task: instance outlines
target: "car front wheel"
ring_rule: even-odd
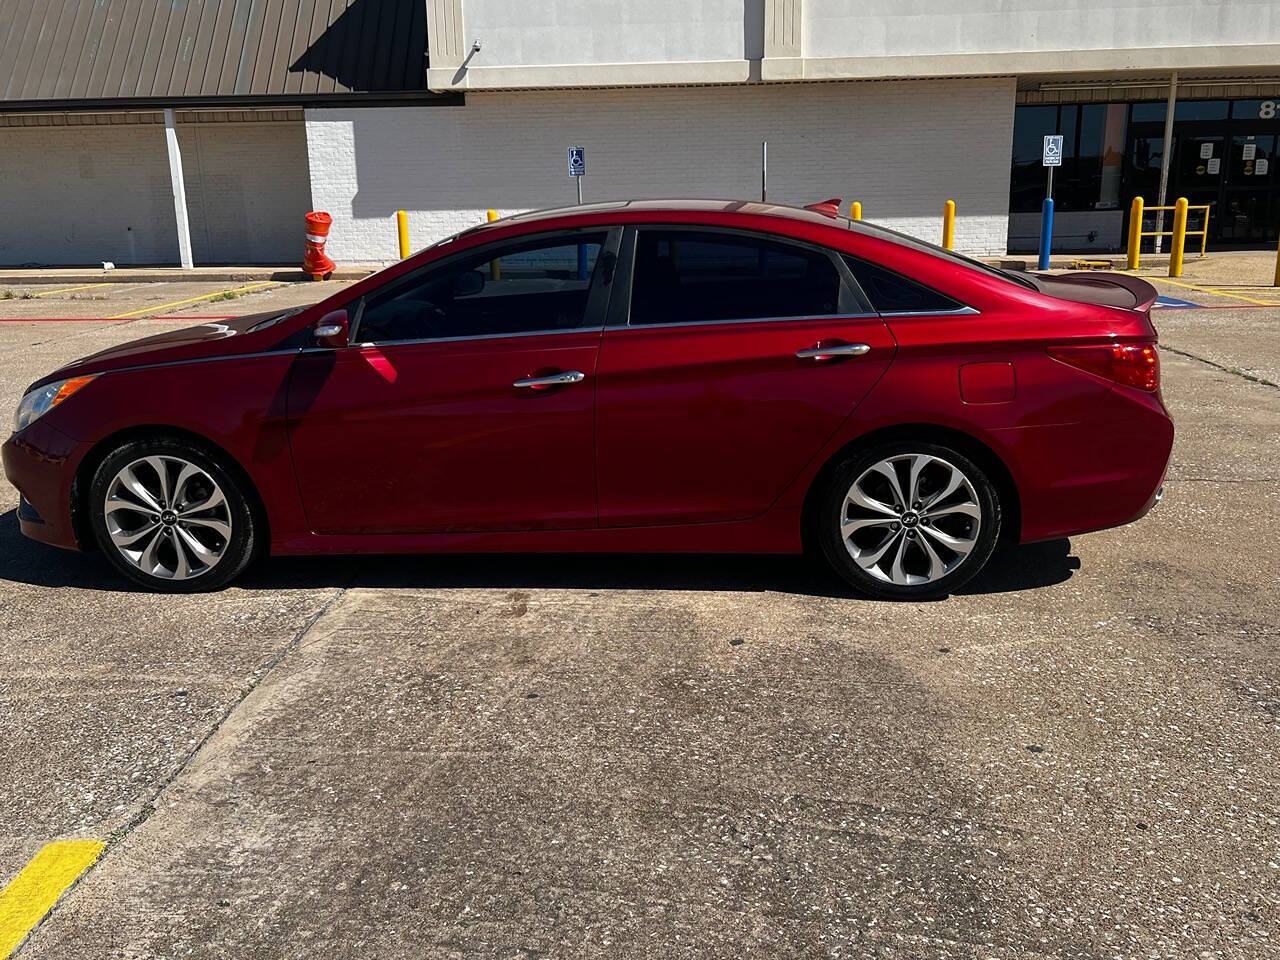
[[[828,483],[816,514],[818,541],[834,570],[859,591],[875,598],[905,600],[928,599],[952,592],[977,574],[990,558],[999,536],[1002,515],[998,491],[985,472],[963,453],[942,445],[922,442],[896,442],[865,451],[839,465]]]
[[[216,456],[192,443],[171,439],[127,442],[109,454],[96,470],[90,490],[91,527],[99,547],[110,563],[130,580],[156,592],[198,592],[221,588],[237,576],[251,561],[256,545],[254,517],[241,479]]]

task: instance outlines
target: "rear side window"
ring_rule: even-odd
[[[826,253],[760,237],[704,231],[651,229],[641,228],[638,232],[632,288],[630,324],[641,325],[835,315],[841,310],[842,285],[837,267]]]
[[[929,313],[955,311],[963,308],[962,304],[932,289],[891,271],[854,257],[846,256],[845,261],[875,310],[882,313],[921,312]]]

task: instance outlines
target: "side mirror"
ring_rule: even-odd
[[[341,348],[349,345],[349,322],[347,310],[343,309],[330,312],[319,319],[313,328],[313,332],[319,346],[334,348]]]
[[[484,275],[479,271],[468,271],[457,276],[454,281],[454,297],[477,295],[484,289],[486,281]]]

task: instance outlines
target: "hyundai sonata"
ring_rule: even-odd
[[[816,552],[856,589],[878,598],[923,598],[950,592],[982,570],[1000,539],[1027,543],[1124,524],[1143,516],[1158,499],[1174,435],[1162,398],[1150,284],[1128,276],[1079,274],[1051,277],[1008,273],[891,231],[837,217],[830,206],[801,209],[755,203],[675,201],[600,204],[512,217],[463,232],[305,309],[203,325],[118,346],[51,372],[26,391],[3,455],[5,472],[21,495],[17,518],[25,535],[63,548],[99,550],[123,576],[154,590],[193,591],[223,587],[260,554],[471,552]]]

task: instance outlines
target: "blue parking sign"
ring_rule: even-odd
[[[568,148],[568,161],[569,175],[573,177],[579,177],[584,176],[586,172],[585,153],[585,148],[581,146],[572,146]]]

